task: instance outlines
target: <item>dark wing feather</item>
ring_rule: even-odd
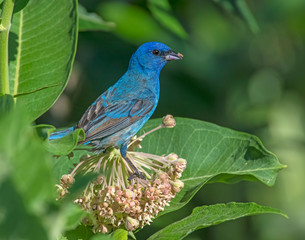
[[[109,104],[105,108],[101,102],[98,106],[98,101],[89,108],[79,122],[77,126],[83,128],[86,134],[86,141],[104,138],[130,126],[131,125],[151,112],[154,107],[154,102],[149,99],[135,99],[131,100],[125,101],[120,101],[115,103]]]

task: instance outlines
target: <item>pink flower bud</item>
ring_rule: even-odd
[[[113,209],[111,208],[107,208],[107,214],[112,216],[113,214]]]
[[[183,187],[184,187],[184,183],[180,180],[176,180],[175,182],[172,182],[172,189],[174,193],[176,193],[180,192]]]
[[[156,189],[154,188],[156,187],[149,187],[148,190],[149,192],[154,193]]]
[[[160,180],[164,182],[166,179],[167,181],[169,177],[167,173],[163,172],[158,176]]]
[[[105,224],[102,224],[98,226],[96,230],[98,232],[105,233],[103,234],[108,233],[108,230]]]
[[[164,188],[162,191],[163,194],[166,195],[170,194],[171,190],[170,188]]]
[[[75,179],[74,178],[71,174],[67,174],[62,176],[60,181],[62,185],[67,186],[69,186],[74,183]]]
[[[132,200],[129,204],[129,205],[131,208],[135,206],[135,202],[133,201]]]
[[[174,153],[172,153],[168,155],[167,158],[169,160],[177,160],[178,159],[178,155]]]
[[[172,115],[168,115],[170,114],[166,115],[167,116],[163,117],[163,119],[162,123],[163,127],[168,128],[173,128],[176,124],[176,122]]]
[[[127,188],[124,194],[125,197],[128,198],[134,199],[135,197],[135,193],[132,191],[128,189]]]
[[[184,159],[180,158],[179,159],[175,161],[175,170],[179,172],[183,172],[185,170],[187,163],[188,162]]]
[[[170,189],[171,187],[171,185],[167,182],[166,181],[163,185],[165,189],[166,188]]]
[[[129,217],[126,218],[125,226],[128,231],[133,231],[139,227],[139,221],[133,218]]]

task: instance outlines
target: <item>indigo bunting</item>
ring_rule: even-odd
[[[159,75],[161,70],[169,60],[173,60],[182,59],[183,55],[179,53],[176,53],[163,43],[155,42],[149,42],[140,46],[132,56],[130,60],[127,72],[112,86],[101,95],[96,100],[86,111],[76,126],[65,130],[52,133],[49,138],[51,140],[61,138],[65,136],[77,128],[81,128],[85,131],[86,139],[78,144],[91,145],[95,151],[99,152],[103,151],[109,147],[120,147],[121,156],[125,159],[133,170],[136,177],[145,178],[126,156],[127,147],[130,140],[141,128],[144,124],[152,115],[158,103],[160,87],[159,82]]]

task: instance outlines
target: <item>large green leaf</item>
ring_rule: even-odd
[[[261,206],[255,203],[230,203],[226,204],[217,204],[215,205],[198,207],[193,210],[192,214],[185,218],[177,222],[170,224],[147,239],[152,240],[156,239],[161,240],[175,240],[182,239],[194,231],[199,229],[208,227],[222,223],[228,221],[247,216],[260,214],[265,213],[270,213],[279,214],[287,217],[284,213],[279,210],[275,209],[269,207]]]
[[[44,218],[49,209],[47,202],[50,203],[55,197],[54,185],[55,181],[51,171],[50,156],[44,149],[39,139],[32,128],[29,120],[23,112],[19,111],[12,111],[0,116],[0,196],[0,210],[1,214],[0,225],[0,239],[48,239],[49,234],[44,225]],[[48,227],[51,233],[53,226]]]
[[[259,181],[269,186],[274,184],[278,171],[283,168],[274,154],[265,149],[260,140],[256,137],[252,135],[232,130],[209,123],[197,120],[177,118],[177,124],[175,128],[171,129],[162,129],[146,137],[142,143],[143,148],[141,151],[160,155],[174,152],[187,160],[187,167],[182,176],[185,185],[181,192],[172,200],[171,204],[162,214],[178,209],[185,205],[204,184],[215,182],[222,182],[231,183],[243,180]],[[161,120],[157,119],[148,122],[141,131],[146,132],[160,124]]]
[[[15,98],[17,105],[22,105],[30,115],[33,120],[49,109],[61,93],[66,85],[69,77],[76,49],[77,35],[77,0],[71,0],[61,1],[53,0],[32,0],[19,12],[14,14],[9,38],[9,64],[10,92]]]

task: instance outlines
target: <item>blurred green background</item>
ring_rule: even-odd
[[[177,212],[162,217],[135,235],[140,239],[145,239],[158,229],[189,214],[195,206],[233,201],[254,201],[260,204],[280,208],[289,215],[290,219],[269,215],[249,217],[195,232],[186,239],[247,239],[278,240],[305,239],[305,147],[305,111],[305,89],[304,72],[305,50],[305,0],[259,0],[246,2],[249,8],[245,8],[244,0],[173,0],[169,2],[172,9],[171,13],[178,22],[169,27],[151,12],[149,1],[121,1],[83,0],[79,2],[89,11],[98,13],[105,20],[115,23],[113,30],[80,32],[76,59],[71,78],[64,93],[52,108],[36,122],[47,123],[60,127],[72,125],[78,121],[86,109],[103,91],[116,82],[127,69],[129,58],[139,45],[148,41],[161,41],[185,55],[183,60],[168,64],[162,71],[160,78],[161,89],[160,102],[152,118],[161,117],[168,113],[176,116],[200,119],[238,130],[255,134],[262,140],[266,147],[276,154],[282,163],[289,166],[280,173],[276,185],[270,188],[258,183],[249,183],[243,182],[233,185],[217,184],[206,185],[187,206]]]

